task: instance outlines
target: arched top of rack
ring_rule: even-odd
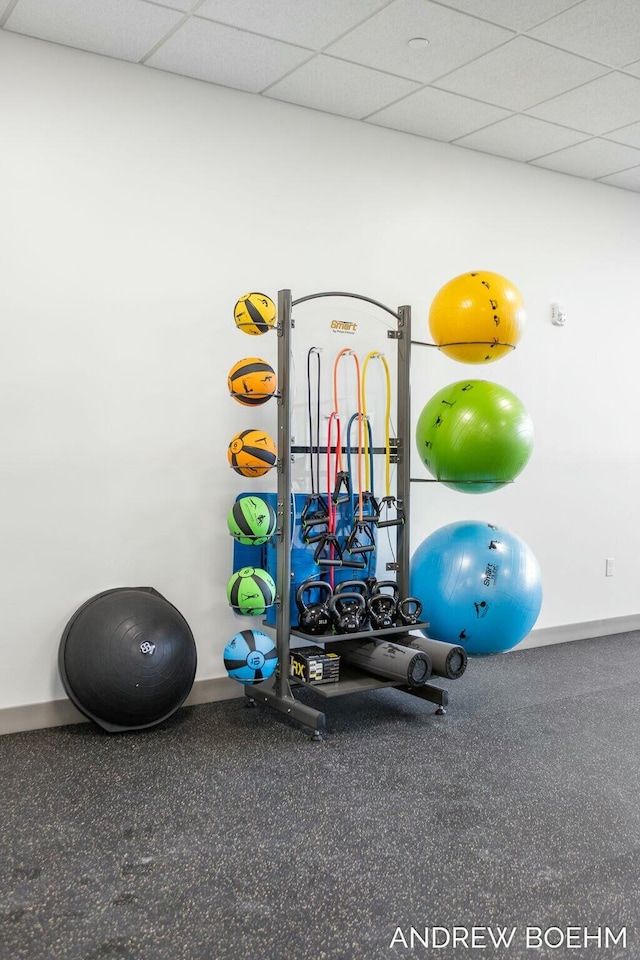
[[[328,297],[343,297],[361,300],[373,304],[391,315],[399,321],[402,315],[397,311],[372,298],[360,294],[345,292],[333,292],[322,292],[309,295],[298,298],[292,301],[292,307],[313,299]]]

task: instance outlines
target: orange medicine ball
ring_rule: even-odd
[[[433,340],[448,357],[466,363],[487,363],[497,360],[513,349],[520,339],[526,320],[526,316],[521,294],[511,282],[501,275],[487,271],[476,271],[457,276],[442,287],[433,299],[429,314],[429,327]]]
[[[264,360],[254,357],[249,357],[238,361],[230,370],[228,376],[228,385],[229,393],[240,403],[244,405],[260,405],[268,401],[275,391],[277,386],[277,379],[274,369]]]
[[[235,435],[228,446],[228,460],[231,467],[239,474],[246,477],[255,477],[264,475],[275,465],[277,456],[275,443],[271,437],[263,431],[255,429],[247,429]]]

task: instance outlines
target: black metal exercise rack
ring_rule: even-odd
[[[314,740],[321,740],[325,725],[325,714],[296,699],[292,690],[298,686],[310,686],[314,693],[325,698],[388,687],[392,687],[437,704],[439,713],[443,713],[448,701],[448,690],[431,684],[411,687],[396,680],[386,680],[361,671],[347,663],[341,663],[340,680],[322,685],[310,685],[288,676],[291,637],[319,644],[376,636],[390,639],[407,633],[408,627],[399,626],[377,631],[313,637],[291,627],[289,587],[291,580],[291,534],[290,511],[292,443],[291,430],[292,366],[289,362],[293,328],[292,307],[309,300],[326,297],[345,297],[365,301],[385,311],[396,319],[396,329],[388,331],[387,336],[397,342],[396,402],[397,436],[395,451],[397,456],[396,499],[403,510],[404,522],[396,526],[397,583],[401,597],[409,594],[410,445],[407,440],[410,430],[411,307],[402,306],[394,310],[371,298],[354,293],[330,292],[313,294],[293,300],[290,289],[278,291],[277,350],[278,381],[277,444],[278,455],[277,472],[276,611],[276,640],[279,666],[274,676],[258,686],[244,688],[249,704],[264,703],[312,729]]]

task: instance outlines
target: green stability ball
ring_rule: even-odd
[[[419,417],[416,432],[416,440],[420,457],[432,476],[450,488],[468,493],[484,493],[498,489],[518,476],[529,460],[532,450],[534,432],[532,422],[522,402],[510,391],[496,383],[480,380],[464,380],[449,385],[437,392],[426,404]]]

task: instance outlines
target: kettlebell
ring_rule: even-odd
[[[366,601],[370,594],[370,589],[368,583],[363,580],[344,580],[334,586],[334,594],[338,595],[344,592],[360,592]]]
[[[345,580],[334,586],[334,595],[340,595],[346,592],[352,593],[353,592],[360,593],[365,600],[365,612],[359,629],[362,630],[366,628],[368,619],[367,604],[370,594],[370,587],[367,581],[363,580]]]
[[[423,607],[421,601],[414,597],[407,597],[398,601],[397,608],[397,623],[408,626],[414,625],[419,622]]]
[[[369,619],[372,629],[377,630],[390,628],[395,625],[398,602],[398,587],[394,581],[378,581],[367,604]],[[392,588],[392,594],[381,592],[385,588]]]
[[[296,594],[296,603],[299,612],[298,627],[301,631],[313,635],[321,635],[329,629],[332,621],[328,604],[333,596],[333,590],[328,582],[308,577],[298,588]],[[317,590],[326,595],[317,602],[309,603],[305,602],[305,595],[313,590]]]
[[[328,607],[335,633],[340,634],[356,633],[364,629],[366,621],[366,599],[359,593],[345,591],[334,595],[329,599]]]

